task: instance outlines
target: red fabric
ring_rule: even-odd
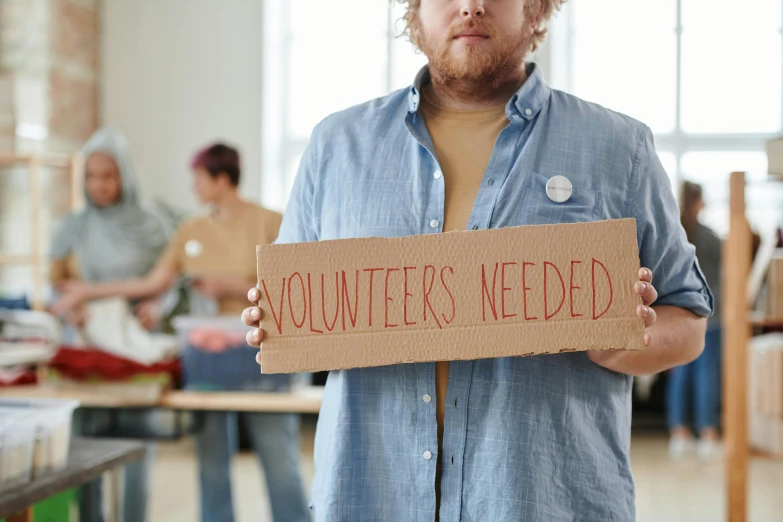
[[[67,377],[77,380],[83,380],[97,375],[107,380],[123,380],[137,375],[144,374],[169,373],[175,382],[179,382],[181,373],[180,363],[178,359],[157,363],[153,365],[145,365],[117,356],[97,350],[89,349],[79,349],[63,346],[56,353],[48,365]]]
[[[11,380],[0,379],[0,387],[17,386],[36,384],[37,382],[37,376],[35,370],[27,370],[15,376]]]

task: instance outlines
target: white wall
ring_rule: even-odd
[[[148,198],[161,198],[188,211],[197,211],[198,205],[190,190],[190,176],[186,163],[197,148],[215,139],[227,140],[239,148],[243,156],[242,194],[258,202],[260,187],[262,51],[262,0],[104,0],[102,36],[102,120],[123,130],[129,139],[144,195]]]

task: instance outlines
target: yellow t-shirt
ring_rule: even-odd
[[[210,216],[203,216],[186,221],[181,225],[158,262],[158,266],[165,266],[176,273],[197,276],[222,274],[242,277],[247,279],[249,289],[257,277],[256,246],[272,243],[277,237],[282,219],[280,214],[251,203],[244,202],[239,212],[227,221],[219,221]],[[239,315],[248,304],[246,299],[228,298],[219,300],[219,310],[222,315]]]
[[[510,123],[505,113],[505,104],[474,111],[456,111],[436,106],[428,97],[430,84],[423,89],[421,107],[425,122],[434,146],[436,156],[443,174],[445,185],[444,220],[443,231],[465,230],[483,177],[499,134]],[[439,455],[441,454],[445,411],[445,399],[448,383],[449,361],[436,363],[436,409]],[[436,496],[439,503],[441,461],[438,461],[436,477]]]

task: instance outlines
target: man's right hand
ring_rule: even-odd
[[[262,311],[258,305],[261,298],[261,294],[260,290],[254,287],[249,290],[248,297],[253,306],[247,308],[243,311],[241,316],[242,320],[245,325],[254,328],[246,334],[246,338],[248,345],[260,348],[263,338],[263,331],[260,327],[260,320],[262,316]],[[260,365],[260,351],[256,358],[257,361]]]

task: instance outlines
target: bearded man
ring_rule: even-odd
[[[401,365],[330,372],[317,430],[311,507],[318,522],[385,522],[635,521],[634,486],[629,460],[632,375],[655,373],[695,359],[703,348],[706,320],[713,300],[682,229],[668,178],[656,155],[650,129],[635,120],[547,87],[537,66],[524,60],[544,40],[545,24],[563,0],[407,0],[407,34],[430,60],[410,88],[330,116],[317,126],[302,161],[277,241],[287,243],[373,236],[402,236],[525,225],[635,218],[642,269],[633,289],[643,298],[636,314],[645,322],[646,352],[594,352]],[[247,336],[251,345],[261,345],[259,290],[251,288],[243,320],[254,328]],[[554,176],[572,192],[566,200],[546,189]]]

